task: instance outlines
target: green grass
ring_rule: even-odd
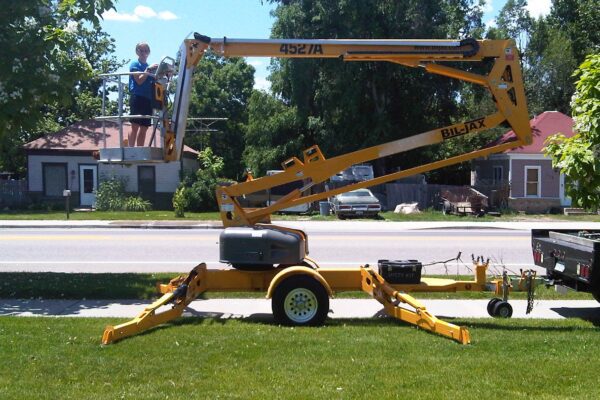
[[[600,370],[600,358],[595,356],[600,345],[598,323],[579,320],[546,321],[542,320],[452,320],[471,329],[472,345],[465,346],[390,319],[348,320],[331,320],[322,328],[285,328],[274,325],[267,319],[228,320],[185,318],[109,346],[100,346],[100,336],[106,324],[119,322],[111,319],[2,317],[0,328],[0,399],[192,399],[196,398],[271,399],[362,399],[369,398],[454,399],[587,399],[600,398],[600,386],[596,385],[596,371]]]
[[[220,214],[217,212],[211,212],[195,213],[189,212],[185,213],[185,218],[175,218],[173,211],[118,212],[100,211],[75,211],[70,213],[70,220],[181,220],[220,221]],[[67,220],[65,212],[49,211],[0,211],[0,220]]]
[[[422,221],[448,221],[497,222],[542,220],[551,221],[577,221],[600,222],[600,215],[585,215],[571,216],[544,214],[540,215],[525,215],[513,213],[504,214],[499,217],[485,216],[481,217],[469,216],[444,215],[439,211],[428,209],[418,214],[406,215],[396,214],[392,212],[381,212],[378,221],[395,221],[399,222]],[[175,218],[173,211],[120,212],[86,211],[76,211],[70,213],[70,220],[168,220],[191,221],[220,221],[220,214],[216,212],[204,212],[200,213],[186,212],[184,218]],[[64,211],[5,211],[0,211],[0,220],[66,220],[66,215]],[[276,214],[271,218],[276,221],[299,220],[330,221],[337,221],[336,216],[322,216],[314,213],[307,215],[298,215]]]
[[[142,274],[126,273],[117,274],[109,273],[88,274],[84,273],[50,273],[6,272],[0,274],[0,298],[29,299],[33,298],[52,299],[138,299],[145,300],[157,298],[155,286],[157,282],[166,283],[178,274],[172,273]],[[484,299],[493,297],[492,292],[458,292],[456,293],[415,293],[414,296],[420,299]],[[573,299],[592,300],[592,295],[585,293],[570,291],[565,295],[561,295],[555,292],[553,288],[539,286],[536,290],[536,299]],[[266,292],[206,292],[202,298],[264,298]],[[366,293],[354,291],[338,293],[336,298],[370,298]],[[526,292],[516,292],[511,294],[511,299],[526,299]],[[473,279],[466,276],[448,276],[453,279]]]

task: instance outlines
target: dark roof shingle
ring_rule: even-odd
[[[78,122],[55,133],[46,135],[40,138],[25,144],[23,147],[27,150],[52,150],[75,151],[95,151],[104,148],[104,143],[102,122],[94,120],[87,120]],[[106,147],[109,148],[119,147],[119,132],[118,125],[113,122],[105,122],[106,132]],[[125,139],[130,129],[130,123],[123,123],[123,133]],[[152,128],[150,128],[146,135],[146,146],[148,146],[151,138]],[[184,151],[193,154],[198,154],[197,151],[187,146],[184,146]],[[159,134],[157,131],[157,140]]]

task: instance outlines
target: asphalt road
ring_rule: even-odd
[[[228,266],[219,263],[219,248],[218,244],[220,229],[197,229],[193,230],[177,229],[48,229],[12,229],[0,230],[0,271],[106,272],[186,272],[201,262],[206,262],[210,268],[224,268]],[[332,224],[331,228],[305,228],[309,236],[310,256],[318,261],[322,267],[340,266],[344,267],[365,264],[376,264],[378,259],[416,259],[426,264],[453,258],[461,251],[462,261],[425,266],[424,273],[467,273],[471,264],[471,254],[491,259],[492,264],[491,271],[496,272],[503,266],[512,272],[532,267],[529,230],[471,229],[438,229],[393,231],[386,227],[355,231],[349,223],[340,228]]]

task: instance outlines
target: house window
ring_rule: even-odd
[[[67,163],[43,163],[42,167],[43,169],[43,180],[44,196],[51,197],[62,197],[63,194],[63,190],[68,189],[67,182]]]
[[[493,184],[498,184],[502,183],[503,179],[503,166],[493,166]]]
[[[155,170],[155,166],[138,166],[138,191],[140,195],[153,195],[156,191]]]
[[[541,182],[540,178],[541,174],[541,166],[525,166],[525,197],[541,197]]]

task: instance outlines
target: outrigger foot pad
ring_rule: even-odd
[[[466,327],[461,327],[439,319],[427,311],[426,307],[408,294],[399,292],[392,287],[375,271],[367,267],[361,268],[362,282],[362,290],[368,293],[383,305],[387,314],[393,317],[428,331],[450,338],[463,344],[470,344],[470,334]],[[401,302],[413,307],[415,312],[398,306]]]
[[[102,344],[106,345],[122,339],[139,333],[164,323],[168,322],[181,316],[185,308],[200,294],[205,290],[205,280],[206,264],[202,263],[197,266],[186,276],[181,276],[174,279],[167,285],[159,285],[163,296],[145,308],[143,312],[132,320],[119,325],[106,327],[102,339]],[[159,308],[173,302],[172,308],[159,313],[156,312]]]

